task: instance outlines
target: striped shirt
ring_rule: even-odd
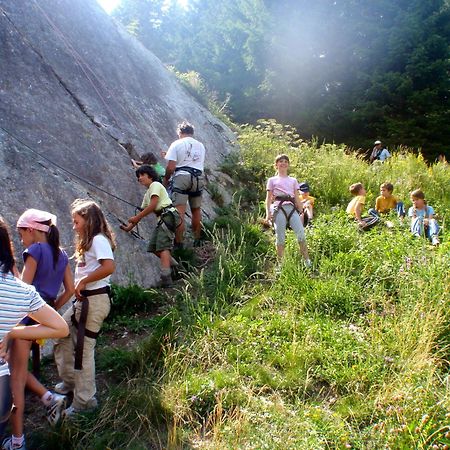
[[[16,325],[26,316],[30,313],[36,311],[45,305],[45,302],[36,291],[34,287],[25,283],[15,277],[10,273],[5,274],[0,274],[0,340]],[[0,376],[9,375],[8,364],[0,361]]]

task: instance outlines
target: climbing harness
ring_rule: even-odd
[[[186,166],[182,166],[175,169],[175,174],[178,172],[188,172],[191,176],[191,183],[188,189],[184,190],[173,186],[175,176],[172,176],[169,188],[171,192],[176,192],[181,194],[188,195],[191,197],[197,197],[202,195],[203,187],[200,186],[200,178],[203,172],[198,169]]]
[[[82,290],[81,293],[82,297],[81,302],[81,310],[79,320],[76,319],[75,312],[75,303],[73,307],[73,313],[71,317],[71,321],[73,325],[77,330],[77,340],[75,350],[75,355],[74,370],[81,370],[82,366],[84,343],[84,338],[88,337],[96,340],[100,332],[94,332],[86,328],[86,323],[89,310],[89,297],[102,294],[108,294],[109,299],[111,302],[111,290],[109,285],[101,288],[90,290]]]
[[[297,207],[296,207],[294,198],[290,196],[276,196],[274,200],[279,202],[278,205],[274,207],[273,220],[272,222],[275,223],[276,217],[278,215],[279,211],[282,211],[286,218],[286,225],[288,228],[291,219],[294,213],[298,213]],[[288,206],[286,205],[292,205],[293,209],[288,213],[286,211],[284,207],[284,206]]]
[[[159,220],[158,219],[157,227],[164,226],[171,232],[175,232],[177,228],[181,225],[181,220],[177,211],[175,207],[171,204],[158,211],[155,211],[155,213]]]

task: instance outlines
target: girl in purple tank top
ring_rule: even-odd
[[[24,265],[21,278],[24,282],[33,285],[44,300],[58,310],[72,297],[74,290],[74,282],[67,255],[60,247],[59,238],[59,232],[56,226],[56,216],[47,212],[34,209],[29,209],[22,214],[17,223],[18,231],[25,249],[23,253]],[[11,347],[11,384],[15,407],[15,413],[11,416],[12,440],[16,443],[20,442],[23,438],[24,386],[37,394],[47,408],[47,418],[51,424],[55,424],[59,419],[66,402],[66,397],[48,391],[27,369],[30,350],[32,342],[27,340],[15,339]],[[61,285],[65,286],[63,292],[58,296]],[[31,324],[30,319],[26,318],[23,324]]]

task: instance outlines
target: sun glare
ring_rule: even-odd
[[[121,0],[97,0],[98,3],[102,6],[105,11],[109,14],[120,4]]]
[[[112,13],[114,9],[120,5],[121,1],[122,0],[97,0],[97,1],[108,14]],[[166,1],[171,2],[175,1],[181,8],[187,9],[189,2],[189,0],[168,0]]]

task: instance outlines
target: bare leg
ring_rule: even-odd
[[[200,239],[201,235],[201,209],[199,208],[193,208],[191,209],[192,217],[191,221],[192,223],[192,229],[194,237],[194,239]]]
[[[40,399],[48,390],[48,389],[43,386],[34,376],[32,373],[28,372],[27,371],[26,388],[28,389],[37,395],[38,395]]]
[[[19,437],[23,435],[23,418],[25,402],[25,396],[24,392],[28,371],[28,361],[31,345],[31,341],[27,341],[19,339],[14,339],[11,349],[11,389],[15,406],[10,420],[13,435]]]
[[[306,241],[299,241],[299,246],[300,252],[305,260],[306,261],[310,260],[309,259],[309,255],[306,243]]]
[[[156,252],[160,259],[162,269],[171,269],[171,252],[168,250],[163,250],[159,252]]]
[[[277,250],[277,256],[280,261],[283,258],[285,246],[283,245],[278,245],[276,246]]]
[[[184,239],[185,223],[185,216],[186,206],[185,204],[183,205],[177,205],[176,208],[180,216],[181,222],[180,220],[180,224],[176,229],[175,238],[175,242],[178,243],[183,243]]]

